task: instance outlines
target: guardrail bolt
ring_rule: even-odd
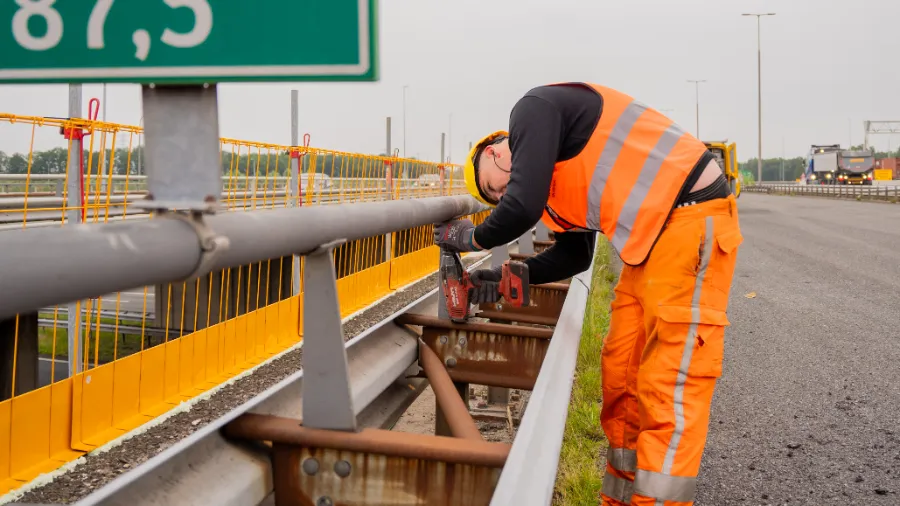
[[[446,335],[441,335],[439,338],[439,342],[442,344],[447,344],[448,342],[448,336]]]
[[[457,362],[456,358],[454,357],[450,357],[446,359],[445,363],[447,367],[452,368],[456,366]]]
[[[503,309],[503,305],[499,303],[497,303],[496,306],[495,305],[497,311],[502,311]]]
[[[350,474],[352,469],[351,465],[348,461],[344,460],[339,460],[341,461],[336,462],[334,466],[334,470],[336,474],[342,478],[346,478]]]
[[[316,506],[332,506],[334,505],[333,501],[330,497],[326,496],[320,496],[316,502]]]
[[[314,458],[308,458],[303,461],[302,466],[303,471],[308,475],[314,475],[318,472],[319,466],[318,461]]]

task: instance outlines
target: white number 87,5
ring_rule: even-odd
[[[14,0],[20,8],[14,15],[12,21],[12,32],[17,43],[23,48],[34,51],[50,50],[58,45],[63,35],[63,21],[61,15],[52,6],[58,0]],[[161,37],[162,42],[173,47],[188,48],[202,44],[212,31],[212,11],[208,0],[161,0],[171,8],[188,7],[193,13],[195,22],[191,32],[179,33],[166,28]],[[106,18],[115,0],[97,0],[89,18],[87,40],[90,49],[101,49],[105,47],[104,38],[104,27]],[[36,37],[29,31],[28,22],[32,16],[39,16],[45,19],[47,30],[42,36]]]

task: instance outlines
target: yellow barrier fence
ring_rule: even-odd
[[[10,490],[112,440],[302,341],[303,261],[284,257],[215,272],[194,281],[141,287],[57,307],[44,308],[0,323],[0,361],[12,363],[0,372],[0,493]],[[0,114],[0,138],[12,129],[26,129],[25,138],[30,139],[28,153],[0,153],[0,244],[4,228],[68,225],[67,211],[79,211],[87,223],[149,218],[130,204],[146,195],[140,127],[82,120],[74,121]],[[221,145],[223,184],[222,207],[230,211],[408,198],[464,193],[459,167],[434,163],[222,138]],[[334,251],[341,311],[344,318],[437,269],[438,253],[433,243],[431,225],[345,243]],[[82,174],[84,206],[67,206],[69,174]],[[84,171],[68,171],[71,143],[84,142]],[[303,173],[292,192],[288,192],[288,171],[293,157]],[[69,331],[75,332],[74,355],[81,371],[69,377]],[[487,216],[486,212],[469,217],[478,224]]]

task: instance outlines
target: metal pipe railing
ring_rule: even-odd
[[[203,259],[200,238],[194,227],[184,220],[168,215],[148,220],[124,221],[118,223],[74,225],[60,228],[42,228],[4,231],[0,251],[0,320],[23,312],[138,287],[183,280],[195,273]],[[244,265],[263,260],[308,252],[324,244],[338,240],[350,241],[444,221],[460,216],[476,213],[487,209],[468,195],[416,199],[217,214],[205,219],[208,229],[229,242],[207,265],[206,271]]]

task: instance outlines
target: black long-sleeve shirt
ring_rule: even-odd
[[[511,110],[509,130],[509,143],[512,155],[512,170],[506,192],[490,216],[475,229],[475,241],[484,249],[508,243],[522,235],[539,221],[547,203],[554,166],[557,162],[571,159],[580,153],[590,138],[602,111],[602,99],[592,90],[579,85],[539,86],[525,94]],[[527,260],[530,284],[538,284],[562,280],[584,271],[590,266],[596,232],[568,232],[556,234],[556,243],[542,253]]]
[[[590,88],[576,83],[568,83],[563,85],[541,86],[528,91],[515,105],[511,111],[509,129],[509,144],[512,155],[511,176],[504,195],[488,218],[474,230],[475,242],[485,249],[508,243],[522,235],[539,221],[547,204],[555,163],[576,157],[591,137],[602,112],[603,104],[602,98]],[[596,232],[568,232],[556,234],[556,244],[528,261],[530,283],[537,284],[562,280],[584,271],[590,266]],[[712,155],[708,152],[696,165],[684,184],[677,201],[681,202],[698,179]]]

